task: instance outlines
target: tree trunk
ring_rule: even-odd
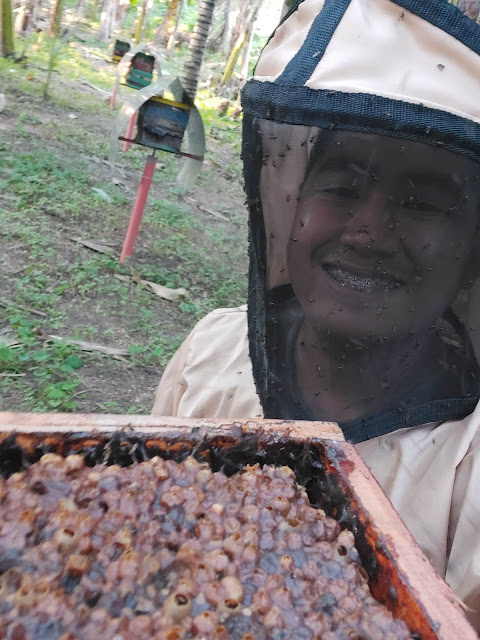
[[[173,53],[179,25],[183,6],[182,0],[178,1],[177,13],[174,26],[172,31],[169,36],[168,41],[166,52],[166,56],[170,57]]]
[[[242,11],[243,15],[239,16],[235,31],[237,35],[232,44],[231,50],[226,63],[224,72],[220,82],[220,86],[225,86],[230,80],[240,53],[245,44],[249,42],[251,32],[253,35],[253,28],[262,0],[258,0],[255,4],[249,7],[248,11]]]
[[[245,43],[246,39],[246,31],[243,31],[236,39],[234,43],[226,63],[223,75],[220,82],[220,86],[226,85],[230,80],[232,76],[238,57],[242,48]]]
[[[130,3],[129,1],[121,0],[118,3],[117,10],[114,23],[114,32],[117,34],[122,31],[123,31],[128,10]]]
[[[142,0],[141,4],[138,7],[138,14],[135,31],[134,40],[136,46],[141,42],[144,30],[144,26],[146,21],[147,8],[148,4],[148,0]]]
[[[38,25],[42,20],[42,0],[33,0],[33,7],[31,21],[31,26],[32,30],[37,30]]]
[[[15,20],[15,33],[19,35],[25,35],[27,32],[32,19],[34,8],[34,0],[22,0],[19,11]]]
[[[103,4],[102,0],[87,0],[87,5],[86,16],[85,16],[88,21],[96,21],[99,14],[101,15]],[[97,36],[98,38],[98,33]]]
[[[109,41],[113,33],[118,4],[118,0],[103,0],[99,28],[97,34],[98,39],[105,42]]]
[[[213,14],[212,23],[206,45],[208,51],[224,53],[225,55],[228,49],[223,49],[224,42],[226,38],[226,34],[229,35],[229,0],[216,0],[216,2]]]
[[[253,42],[253,24],[252,22],[247,30],[246,37],[246,43],[242,50],[241,61],[240,74],[245,82],[248,76],[249,66]]]
[[[169,0],[165,14],[156,34],[155,39],[156,44],[166,46],[169,41],[170,35],[176,24],[178,24],[177,20],[180,14],[179,11],[179,5],[183,5],[182,0]]]
[[[181,82],[185,90],[193,102],[195,98],[198,82],[201,65],[206,45],[208,34],[212,19],[215,0],[201,0],[198,12],[197,20],[193,30],[190,42],[186,61],[184,65]]]
[[[221,46],[221,53],[226,55],[228,51],[229,40],[230,36],[230,16],[231,4],[230,0],[225,0],[224,11],[224,28]]]
[[[459,9],[463,11],[466,15],[476,21],[478,21],[480,17],[480,0],[458,0],[457,5]]]
[[[77,0],[77,3],[74,9],[75,19],[78,22],[87,21],[94,21],[98,12],[96,9],[95,2],[92,0]]]
[[[75,8],[76,19],[80,21],[84,19],[86,12],[86,0],[78,0],[77,4]]]
[[[50,34],[53,36],[59,36],[61,27],[61,23],[63,4],[63,0],[55,0],[51,16],[50,27]]]
[[[228,42],[228,48],[227,52],[229,57],[238,39],[241,35],[244,28],[247,16],[253,5],[256,0],[240,0],[238,13],[234,24],[231,31],[230,38]]]
[[[4,57],[10,56],[14,54],[14,41],[13,18],[11,0],[0,0],[0,55]]]

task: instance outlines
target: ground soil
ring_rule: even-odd
[[[124,273],[148,277],[155,268],[171,274],[180,267],[193,292],[194,309],[160,299],[133,282],[129,284],[118,282],[111,270],[98,275],[98,292],[71,287],[76,272],[65,274],[66,265],[78,264],[80,269],[103,257],[72,239],[77,238],[106,242],[112,250],[111,259],[117,262],[146,152],[138,148],[118,158],[112,187],[119,196],[114,203],[116,214],[109,213],[108,225],[101,220],[109,205],[98,198],[92,207],[92,186],[112,184],[112,173],[108,161],[110,136],[115,115],[107,107],[102,93],[61,73],[55,73],[50,100],[42,101],[37,91],[27,92],[14,74],[30,77],[32,87],[42,79],[42,73],[36,68],[0,73],[0,90],[6,94],[7,106],[0,116],[0,164],[5,160],[0,176],[8,186],[12,174],[12,158],[31,153],[35,173],[35,154],[49,150],[62,166],[70,166],[86,177],[84,187],[90,202],[88,208],[72,217],[69,202],[62,193],[37,202],[33,193],[26,208],[28,225],[37,225],[36,255],[25,240],[19,222],[19,197],[10,186],[0,189],[0,213],[9,222],[9,215],[15,216],[15,225],[0,229],[0,269],[2,276],[0,303],[0,330],[8,329],[12,307],[35,325],[40,338],[54,334],[126,349],[135,344],[150,347],[160,335],[164,349],[161,357],[132,358],[82,352],[83,365],[74,373],[80,384],[75,393],[74,408],[80,411],[148,412],[166,361],[197,320],[205,300],[216,302],[216,292],[222,282],[222,274],[204,278],[203,284],[197,280],[198,264],[193,260],[190,279],[181,248],[191,253],[193,243],[206,260],[225,243],[225,252],[230,251],[230,242],[239,248],[230,275],[243,280],[232,296],[231,305],[242,302],[247,264],[246,251],[246,220],[238,148],[219,139],[214,127],[207,129],[208,150],[203,175],[194,190],[186,194],[175,186],[175,176],[179,161],[166,154],[162,155],[149,199],[150,212],[163,199],[182,208],[194,221],[184,240],[180,237],[178,248],[162,254],[158,242],[158,221],[152,213],[145,216],[134,255]],[[25,394],[25,386],[29,381],[34,390],[39,381],[24,370],[20,377],[4,378],[0,398],[2,410],[40,410],[44,408],[35,393]],[[55,299],[55,314],[35,298],[20,297],[19,290],[34,270],[41,242],[47,257],[41,267],[47,273],[43,289],[47,292],[63,287],[65,291]],[[102,57],[89,55],[89,64],[96,67],[100,75],[113,77],[114,70]],[[166,240],[173,242],[178,229],[163,227]],[[146,314],[141,324],[138,319],[138,313]],[[240,128],[232,119],[228,126]],[[209,244],[212,236],[218,247]],[[97,102],[98,110],[90,108]]]

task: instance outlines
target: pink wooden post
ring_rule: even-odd
[[[132,139],[133,132],[135,125],[137,117],[137,113],[135,111],[130,117],[127,126],[126,135],[125,133],[125,138],[130,139]],[[123,148],[122,146],[122,151],[125,152],[129,150],[130,144],[128,141],[124,141]]]
[[[128,257],[132,255],[136,241],[145,206],[155,170],[156,158],[153,154],[148,156],[146,162],[140,185],[138,189],[136,199],[133,208],[126,235],[124,241],[120,259],[121,263]]]

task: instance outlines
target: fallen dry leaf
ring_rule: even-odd
[[[0,298],[0,306],[6,308],[10,307],[8,306],[13,306],[14,308],[23,310],[36,315],[43,317],[47,317],[47,314],[32,308],[27,307]]]
[[[186,289],[182,288],[175,289],[171,289],[162,285],[147,281],[142,280],[141,282],[150,289],[157,295],[163,298],[174,302],[178,302],[188,297],[188,293]]]
[[[144,285],[156,295],[172,302],[178,302],[185,299],[189,296],[188,292],[185,288],[172,289],[159,284],[141,279],[138,275],[134,275],[133,277],[120,275],[115,273],[115,277],[120,280],[126,282],[133,282]]]
[[[102,96],[106,101],[106,99],[110,99],[111,95],[111,93],[92,84],[85,79],[81,79],[81,84],[83,84],[89,87],[102,94]]]
[[[71,240],[80,244],[90,249],[100,253],[109,254],[113,253],[113,248],[109,246],[105,243],[101,241],[95,241],[85,240],[80,238],[76,238],[72,237]]]
[[[8,347],[16,346],[22,344],[18,337],[16,332],[13,328],[9,327],[4,327],[6,328],[0,329],[0,343]]]
[[[182,196],[184,200],[195,206],[200,210],[213,216],[217,218],[225,221],[229,221],[228,217],[218,212],[216,212],[198,203],[192,198],[187,195]]]
[[[76,345],[83,351],[98,352],[116,356],[128,356],[130,351],[120,348],[107,346],[102,344],[67,338],[51,334],[48,334],[48,338],[51,340],[63,342]]]
[[[203,205],[197,204],[198,209],[211,215],[217,218],[221,219],[225,221],[229,221],[228,217],[218,212],[216,212],[205,207]]]

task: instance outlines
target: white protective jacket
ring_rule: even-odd
[[[365,461],[424,552],[438,572],[470,609],[468,616],[476,628],[480,629],[480,407],[464,420],[429,424],[397,431],[356,445],[358,452]],[[209,314],[198,323],[170,362],[159,385],[152,413],[156,415],[189,417],[248,418],[262,417],[262,410],[254,385],[248,351],[246,306],[233,309],[218,309]]]

